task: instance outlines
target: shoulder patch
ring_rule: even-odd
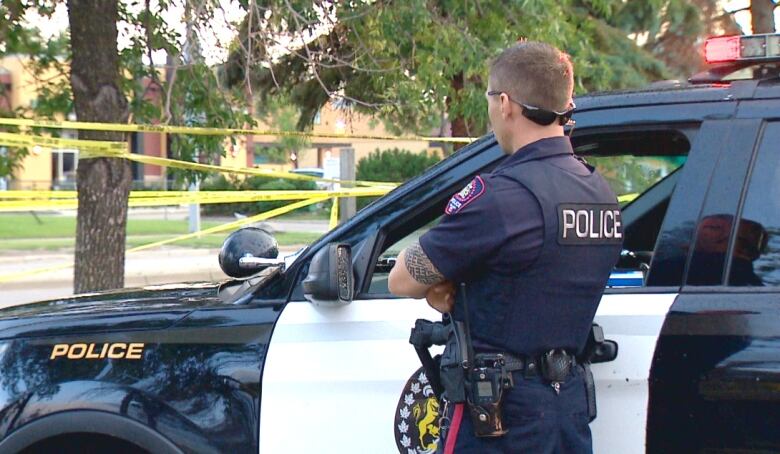
[[[485,190],[485,184],[481,177],[477,176],[459,192],[452,196],[445,209],[445,214],[450,215],[458,213],[460,211],[466,206],[484,194]]]

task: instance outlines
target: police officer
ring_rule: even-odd
[[[418,298],[426,297],[431,306],[457,320],[468,319],[474,354],[499,354],[508,361],[512,384],[501,397],[503,430],[486,437],[478,435],[469,402],[447,405],[438,452],[477,453],[592,453],[584,369],[575,359],[585,346],[597,307],[622,245],[622,227],[616,197],[602,177],[589,165],[575,156],[563,129],[572,112],[573,70],[568,56],[550,45],[538,42],[521,42],[502,52],[492,63],[486,95],[491,126],[500,147],[508,155],[492,172],[479,175],[449,200],[441,222],[400,253],[388,280],[391,293]],[[461,288],[468,289],[467,318]]]

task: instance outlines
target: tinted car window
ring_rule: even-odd
[[[717,164],[711,176],[704,182],[707,188],[707,194],[697,221],[695,237],[691,245],[693,250],[688,262],[686,284],[694,286],[722,286],[726,281],[728,263],[728,255],[732,233],[736,231],[739,208],[743,189],[750,170],[750,164],[762,126],[762,120],[730,120],[728,125],[723,125],[727,135],[721,138],[722,143],[719,153],[715,157]]]
[[[736,234],[732,239],[732,257],[728,271],[729,285],[740,286],[773,286],[780,287],[780,148],[780,123],[771,123],[766,127],[753,167]]]

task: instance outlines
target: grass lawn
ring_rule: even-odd
[[[330,212],[321,210],[310,212],[302,210],[297,210],[285,214],[274,219],[301,220],[329,220],[330,216]]]
[[[30,238],[34,239],[75,237],[76,225],[76,217],[38,215],[38,219],[31,214],[0,214],[0,239],[9,239]],[[127,231],[129,236],[153,234],[184,234],[188,232],[188,220],[134,220],[130,219],[128,223]],[[205,228],[221,225],[219,222],[209,221],[203,221],[200,227]]]
[[[40,222],[30,214],[0,214],[0,250],[50,250],[73,249],[75,242],[75,218],[71,217],[38,215]],[[129,220],[127,246],[129,248],[171,238],[188,233],[188,220]],[[221,233],[171,243],[172,246],[207,248],[219,248],[228,233]],[[296,232],[278,232],[274,235],[281,246],[301,245],[311,243],[319,237],[320,233]],[[203,229],[223,224],[215,221],[202,221],[201,225]]]

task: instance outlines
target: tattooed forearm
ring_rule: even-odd
[[[405,250],[405,254],[404,261],[406,268],[411,276],[418,282],[425,285],[432,285],[444,281],[444,277],[431,262],[417,241]]]

